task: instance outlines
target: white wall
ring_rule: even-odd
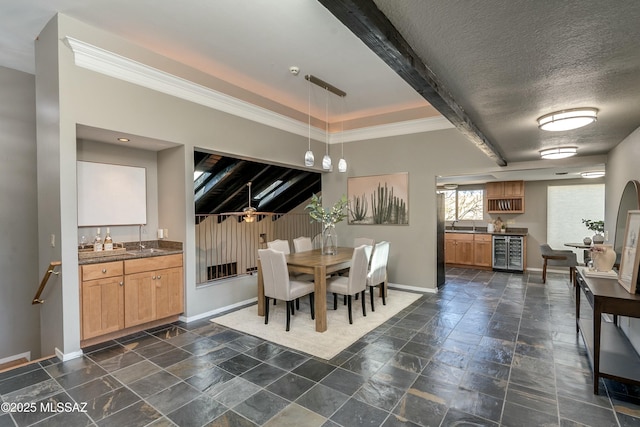
[[[605,207],[605,228],[612,237],[615,233],[615,225],[620,198],[626,184],[630,180],[640,180],[640,169],[637,162],[640,158],[640,127],[626,138],[613,150],[609,154],[607,164]],[[629,337],[636,350],[640,352],[640,319],[632,319],[626,318],[621,321],[622,326]]]
[[[0,360],[30,351],[33,358],[40,358],[40,305],[32,306],[31,301],[37,289],[44,270],[39,269],[37,261],[37,214],[35,88],[34,76],[0,66],[0,87],[2,91],[0,98],[0,113],[1,145],[3,154],[0,158],[0,239],[0,269],[2,276],[0,289]]]

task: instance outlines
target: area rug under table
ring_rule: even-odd
[[[278,301],[277,306],[269,305],[269,323],[265,326],[263,317],[257,316],[257,305],[253,305],[210,320],[215,323],[327,360],[332,358],[355,342],[360,338],[392,317],[418,299],[422,295],[389,289],[385,306],[379,296],[375,301],[375,313],[370,310],[369,294],[366,295],[366,317],[362,316],[361,300],[353,301],[353,324],[349,324],[347,307],[343,303],[342,297],[338,296],[338,309],[333,311],[333,295],[327,295],[327,332],[315,332],[315,321],[311,320],[309,308],[308,297],[301,298],[300,307],[291,318],[291,325],[289,333],[285,331],[286,318],[285,305],[284,301]]]

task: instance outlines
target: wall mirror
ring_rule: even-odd
[[[627,212],[630,210],[636,210],[640,209],[640,182],[636,180],[629,180],[624,189],[620,200],[616,223],[614,245],[614,249],[617,255],[617,263],[619,264],[622,248],[624,241],[625,231],[627,219]]]

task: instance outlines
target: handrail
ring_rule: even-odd
[[[46,285],[51,274],[59,275],[61,273],[55,271],[55,267],[60,266],[62,261],[54,261],[50,263],[48,268],[32,301],[32,305],[39,304],[43,304],[45,300],[39,299]]]

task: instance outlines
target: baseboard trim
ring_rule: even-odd
[[[257,302],[257,296],[249,299],[236,303],[206,312],[192,316],[187,317],[185,316],[180,316],[180,320],[186,323],[188,323],[205,318],[207,318],[224,312]]]
[[[398,284],[392,283],[388,283],[388,287],[391,289],[394,289],[410,291],[425,293],[430,293],[434,294],[438,293],[438,289],[436,288],[427,288],[405,285]]]
[[[58,358],[63,362],[77,358],[82,357],[84,353],[80,350],[73,352],[68,353],[64,353],[56,347],[55,349],[55,353]]]
[[[28,361],[31,361],[31,353],[32,352],[29,351],[18,354],[17,354],[0,359],[0,365],[3,365],[12,362],[16,360],[25,359]]]

